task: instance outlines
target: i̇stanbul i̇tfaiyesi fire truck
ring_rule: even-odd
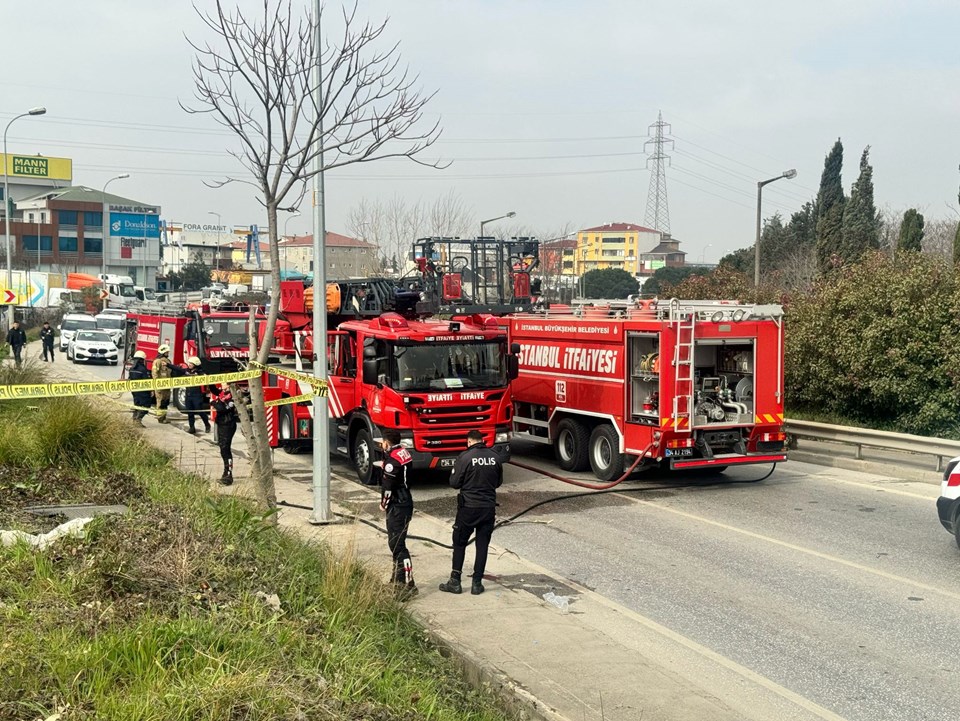
[[[509,382],[515,362],[507,347],[507,334],[496,314],[531,308],[530,271],[536,267],[536,243],[431,238],[419,241],[415,246],[420,275],[399,293],[389,281],[342,282],[327,291],[328,333],[326,348],[331,445],[350,457],[362,482],[371,482],[375,443],[384,428],[397,429],[413,457],[413,468],[448,468],[465,447],[468,430],[481,431],[487,444],[506,458],[509,454],[511,406]],[[272,350],[276,356],[295,356],[300,364],[313,356],[311,291],[294,282],[282,283],[281,315]],[[293,452],[310,445],[313,431],[313,405],[306,401],[267,408],[271,444]],[[265,398],[269,401],[309,393],[309,385],[278,374],[265,376]]]
[[[783,422],[784,342],[781,306],[753,305],[722,301],[671,301],[667,302],[643,301],[615,311],[609,307],[551,308],[546,314],[519,314],[508,318],[511,343],[519,355],[519,376],[511,385],[515,409],[513,421],[514,436],[553,445],[559,466],[569,471],[592,470],[602,481],[615,479],[636,462],[636,469],[662,463],[672,469],[710,468],[719,471],[731,465],[785,461]]]

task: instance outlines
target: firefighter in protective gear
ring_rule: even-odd
[[[158,347],[157,351],[158,355],[154,360],[151,371],[153,379],[164,379],[172,377],[173,374],[172,363],[169,358],[170,346],[163,344]],[[158,418],[158,423],[167,423],[167,410],[170,400],[171,393],[169,389],[157,389],[155,393]]]
[[[407,531],[413,514],[413,500],[409,488],[408,471],[413,458],[408,450],[400,445],[400,433],[393,429],[383,430],[381,446],[383,452],[380,507],[386,514],[386,523],[389,549],[393,560],[393,572],[391,580],[402,600],[417,594],[417,590],[412,573],[412,562],[406,544]]]
[[[456,462],[450,481],[451,487],[459,489],[458,508],[453,529],[453,555],[451,576],[449,580],[439,585],[440,591],[458,594],[462,592],[461,577],[466,548],[472,534],[476,533],[476,552],[471,590],[472,595],[478,595],[484,592],[482,581],[486,563],[489,545],[495,525],[496,499],[496,490],[502,483],[502,460],[498,454],[485,446],[482,434],[477,430],[470,430],[467,435],[467,449],[461,453]]]
[[[211,431],[210,421],[207,414],[205,388],[201,386],[186,386],[185,391],[185,402],[188,419],[188,433],[196,434],[196,419],[199,415],[207,434]],[[183,375],[187,377],[202,375],[200,357],[193,356],[189,358],[183,371]]]
[[[133,412],[133,424],[143,426],[142,419],[147,415],[152,404],[152,392],[148,390],[143,391],[134,391],[132,394],[135,408]],[[146,365],[146,355],[144,351],[138,349],[133,356],[134,360],[127,374],[128,380],[146,380],[151,378],[151,374]]]

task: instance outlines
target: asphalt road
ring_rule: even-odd
[[[670,475],[650,476],[623,484],[617,492],[550,503],[497,530],[494,542],[706,647],[850,721],[932,721],[957,717],[960,657],[960,551],[936,520],[937,486],[898,480],[895,466],[883,477],[788,461],[760,484],[745,483],[763,475],[769,467],[731,469],[724,475],[699,480],[742,482],[665,490],[640,490],[679,481]],[[499,514],[503,519],[539,501],[580,490],[515,466],[507,467]],[[441,476],[423,479],[416,491],[418,510],[449,519],[455,511],[453,497]],[[117,378],[117,368],[67,369],[61,356],[53,368],[65,378]],[[517,447],[515,459],[558,473],[549,455],[539,447]],[[276,454],[280,468],[309,469],[310,457]]]

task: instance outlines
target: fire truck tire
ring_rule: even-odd
[[[619,450],[619,439],[612,425],[605,423],[595,427],[589,438],[589,460],[592,471],[601,481],[610,481],[618,478],[623,474],[624,466],[623,454]]]
[[[561,469],[574,472],[586,470],[589,466],[588,452],[589,432],[587,428],[577,420],[566,418],[559,421],[554,449],[556,459]]]
[[[355,435],[351,447],[351,458],[361,484],[368,485],[372,484],[373,473],[374,447],[372,437],[366,428],[360,428]]]
[[[177,409],[179,411],[184,412],[186,408],[186,388],[175,388],[172,393],[172,398],[173,404]]]
[[[292,409],[282,405],[279,409],[278,420],[278,436],[285,453],[292,455],[298,454],[303,450],[301,445],[294,440],[295,436],[295,429]]]

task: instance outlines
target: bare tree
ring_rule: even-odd
[[[201,42],[188,40],[194,51],[194,103],[182,105],[188,113],[207,114],[236,135],[237,146],[229,151],[241,166],[237,174],[209,183],[213,188],[239,182],[253,187],[267,214],[272,290],[264,337],[272,339],[279,310],[280,270],[277,214],[283,206],[298,206],[313,175],[315,160],[322,159],[324,170],[393,157],[414,159],[439,137],[439,125],[423,123],[423,111],[432,94],[423,94],[415,87],[418,80],[401,67],[397,44],[379,50],[388,23],[359,22],[356,6],[341,13],[342,32],[336,42],[327,41],[319,58],[313,45],[321,20],[287,0],[262,0],[262,13],[253,14],[225,6],[224,0],[215,0],[212,12],[196,9],[211,37]],[[269,507],[275,504],[272,458],[267,439],[263,389],[260,378],[249,383],[253,425],[250,441],[254,497]],[[256,354],[251,346],[251,359],[265,365],[271,348],[267,343]],[[315,357],[324,358],[325,338],[314,338]],[[322,71],[318,88],[313,76],[318,62]],[[318,89],[322,100],[318,108],[315,98]]]
[[[924,220],[923,252],[950,260],[953,256],[953,246],[958,223],[954,218],[936,218]]]

